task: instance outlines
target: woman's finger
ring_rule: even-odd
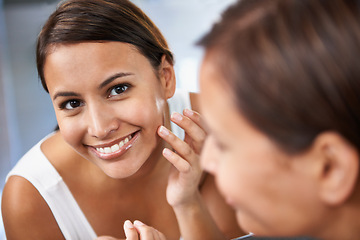
[[[187,113],[187,116],[184,116],[179,113],[176,112],[171,115],[171,121],[172,121],[185,131],[187,135],[188,135],[194,140],[192,141],[203,143],[203,142],[206,137],[206,133],[204,129],[196,122],[200,121],[195,113],[189,114],[191,113]],[[190,110],[185,111],[184,109],[184,112],[190,112]],[[189,116],[193,118],[187,117]]]
[[[125,221],[123,226],[126,238],[126,240],[139,240],[139,237],[137,231],[131,221],[127,220]]]
[[[99,237],[98,237],[94,240],[119,240],[119,239],[109,236],[101,236]]]
[[[207,132],[207,127],[205,123],[202,119],[201,115],[197,112],[193,110],[189,109],[184,109],[183,111],[183,115],[187,117],[197,124],[200,128],[204,130],[204,132]]]
[[[164,139],[167,143],[169,143],[179,156],[183,158],[186,161],[190,163],[190,166],[195,160],[196,162],[197,157],[195,153],[188,144],[183,141],[180,139],[164,126],[160,126],[158,130],[158,133],[160,137]]]
[[[146,225],[140,221],[136,220],[134,222],[134,226],[135,226],[140,236],[140,239],[143,240],[165,240],[165,238],[161,238],[161,236],[157,230],[151,227]]]
[[[169,149],[168,148],[164,148],[163,152],[163,156],[176,168],[179,172],[186,173],[191,170],[191,165],[187,161],[180,157],[180,156]]]
[[[155,230],[156,238],[157,239],[162,240],[166,240],[166,239],[165,235],[156,229],[153,230]]]

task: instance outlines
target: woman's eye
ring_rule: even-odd
[[[61,107],[61,109],[65,109],[69,110],[77,108],[83,105],[82,104],[80,101],[76,100],[70,100],[65,102],[61,105],[60,109]]]
[[[127,89],[128,91],[129,86],[125,84],[122,84],[118,85],[112,88],[110,92],[109,97],[116,95],[118,95],[124,93]]]
[[[208,139],[212,140],[211,141],[212,146],[213,148],[219,150],[217,151],[221,151],[221,152],[226,150],[226,146],[221,142],[214,136],[210,133],[208,135]]]
[[[216,141],[215,143],[217,148],[221,151],[224,151],[226,149],[225,145],[221,142],[220,141]]]

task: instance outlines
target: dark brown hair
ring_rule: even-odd
[[[160,65],[162,56],[165,55],[170,64],[173,64],[173,56],[164,37],[152,21],[148,18],[144,12],[128,0],[68,0],[60,3],[55,11],[48,19],[38,37],[36,54],[37,58],[37,68],[40,79],[45,90],[48,91],[43,71],[46,58],[54,45],[61,44],[67,44],[93,41],[97,42],[116,41],[132,44],[147,58],[155,69]]]
[[[223,81],[233,95],[239,110],[253,125],[274,140],[281,148],[290,153],[298,153],[308,148],[316,136],[325,131],[334,131],[339,133],[360,150],[360,17],[358,0],[241,0],[224,12],[221,21],[198,43],[206,48],[207,53],[214,53],[212,61],[216,61],[219,70],[223,76]]]

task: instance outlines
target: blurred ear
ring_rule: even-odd
[[[159,77],[162,85],[165,92],[165,96],[167,99],[172,97],[174,95],[176,88],[176,79],[174,69],[172,64],[170,64],[166,57],[166,55],[163,55],[161,61],[161,63],[159,69]]]
[[[326,132],[319,135],[315,140],[313,145],[320,153],[320,166],[318,174],[319,180],[319,196],[322,201],[328,205],[339,205],[345,202],[353,193],[356,185],[359,172],[359,154],[354,146],[338,133],[332,132]]]

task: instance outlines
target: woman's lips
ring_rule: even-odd
[[[129,135],[122,140],[118,143],[116,143],[110,146],[104,147],[90,147],[91,151],[98,157],[105,160],[111,160],[117,158],[121,156],[125,153],[127,152],[127,150],[131,148],[137,139],[139,134],[139,131]]]

